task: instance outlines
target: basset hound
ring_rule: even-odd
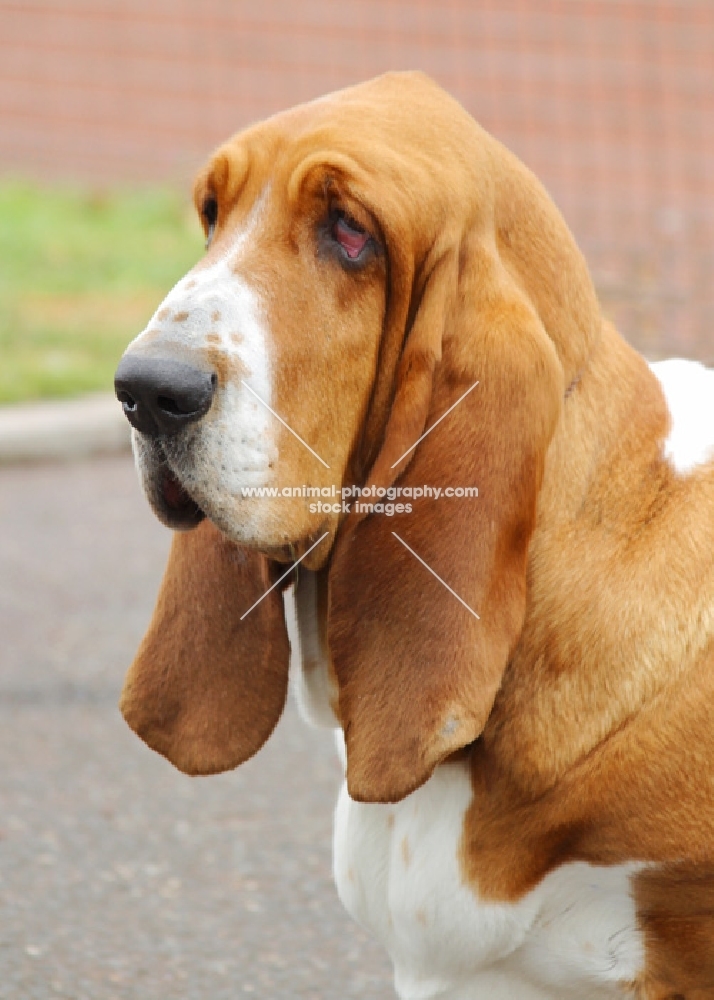
[[[692,361],[647,364],[603,317],[583,258],[558,211],[535,177],[428,77],[393,73],[284,112],[233,137],[216,151],[196,182],[195,201],[207,235],[207,255],[177,284],[119,363],[116,388],[131,423],[138,476],[158,518],[177,531],[152,622],[126,678],[121,705],[126,720],[145,742],[190,775],[232,769],[260,749],[279,719],[287,693],[289,651],[282,591],[294,602],[299,638],[294,683],[306,717],[339,733],[346,773],[335,816],[334,875],[347,911],[381,938],[394,964],[396,993],[404,1000],[704,999],[714,994],[714,373]]]

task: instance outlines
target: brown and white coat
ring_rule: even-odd
[[[295,603],[299,636],[295,684],[306,715],[339,731],[347,772],[335,819],[335,878],[349,912],[379,935],[394,961],[396,990],[403,999],[714,998],[714,372],[681,360],[650,367],[601,316],[587,268],[564,222],[536,178],[444,92],[420,74],[392,74],[287,112],[243,132],[218,149],[196,183],[196,202],[210,240],[206,257],[176,286],[122,360],[117,384],[131,418],[138,470],[155,511],[177,533],[152,623],[126,679],[121,710],[142,738],[187,773],[204,774],[234,767],[261,748],[280,716],[287,692],[289,648],[281,590]],[[350,487],[478,487],[478,499],[421,497],[401,520],[280,495],[284,485],[326,490]],[[205,380],[192,412],[155,374],[168,359]],[[144,369],[153,371],[154,397],[147,396]],[[299,568],[262,596],[298,558]]]

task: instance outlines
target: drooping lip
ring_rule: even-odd
[[[204,512],[186,490],[167,465],[163,464],[158,471],[156,487],[161,508],[156,513],[164,523],[175,530],[189,530],[199,524],[206,516]]]
[[[133,435],[134,448],[137,467],[144,491],[154,513],[163,524],[173,530],[190,530],[198,525],[206,516],[200,506],[190,494],[171,467],[164,449],[158,440],[147,438],[135,431]]]
[[[169,460],[163,443],[155,438],[149,439],[135,431],[133,437],[136,464],[142,486],[154,514],[161,523],[174,531],[190,531],[207,518],[230,540],[243,547],[261,553],[273,562],[289,566],[300,563],[309,550],[328,533],[326,523],[322,523],[319,528],[291,541],[282,540],[276,544],[270,544],[255,538],[244,538],[236,532],[221,514],[221,510],[206,512],[199,504],[184,485],[180,473],[174,471],[174,460]],[[286,574],[282,587],[288,586],[295,576]]]

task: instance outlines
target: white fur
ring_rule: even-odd
[[[626,988],[642,970],[645,953],[630,890],[630,875],[641,866],[634,864],[604,868],[581,863],[569,863],[554,870],[534,890],[513,904],[480,900],[477,887],[465,884],[458,857],[466,810],[471,806],[473,792],[466,763],[442,764],[424,786],[399,803],[391,805],[355,803],[343,785],[339,795],[334,821],[333,860],[334,879],[342,902],[353,917],[377,936],[393,960],[396,992],[402,1000],[610,1000],[631,995]],[[310,580],[296,601],[301,649],[296,648],[293,681],[301,711],[308,721],[322,725],[336,725],[329,703],[333,692],[326,658],[311,659],[308,675],[302,670],[301,655],[318,633],[308,617],[318,611]],[[336,729],[339,757],[345,762],[344,741],[340,728]]]
[[[652,369],[661,384],[671,416],[671,428],[664,446],[664,454],[679,475],[685,475],[702,465],[714,461],[714,371],[696,362],[682,359],[672,359],[651,364]]]
[[[198,265],[177,283],[161,304],[146,329],[131,345],[181,360],[210,363],[209,351],[215,351],[234,369],[225,384],[219,385],[209,414],[198,424],[163,444],[169,464],[193,497],[219,526],[230,532],[236,525],[236,503],[242,487],[269,486],[273,477],[271,466],[277,456],[276,423],[268,408],[273,403],[270,338],[259,293],[240,276],[241,255],[258,223],[267,193],[257,202],[245,226],[211,265]],[[260,525],[246,522],[239,526],[244,538],[260,534]],[[254,519],[260,506],[252,505]],[[241,384],[244,379],[253,392]]]
[[[332,706],[337,704],[337,690],[336,681],[329,665],[329,656],[324,635],[320,632],[317,599],[316,573],[300,569],[296,586],[285,594],[286,614],[288,621],[294,616],[295,626],[291,631],[291,648],[293,652],[293,666],[291,670],[292,688],[302,717],[310,724],[317,727],[334,729],[340,726]]]
[[[334,836],[334,874],[340,898],[352,916],[378,936],[394,962],[396,992],[404,1000],[487,1000],[540,997],[592,1000],[627,996],[625,984],[634,980],[644,965],[644,948],[630,891],[630,876],[639,866],[594,867],[585,863],[570,863],[553,870],[535,889],[513,904],[479,900],[477,888],[466,885],[458,860],[465,811],[471,804],[473,793],[466,763],[443,764],[423,787],[396,805],[354,803],[343,785],[336,809]]]

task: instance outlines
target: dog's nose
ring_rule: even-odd
[[[115,392],[130,423],[139,431],[150,436],[175,434],[187,425],[200,419],[210,408],[217,383],[216,374],[173,359],[127,354],[121,359],[115,375]]]

